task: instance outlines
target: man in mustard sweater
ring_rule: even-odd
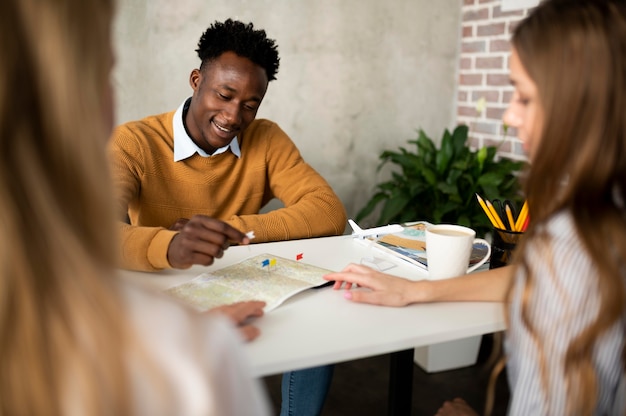
[[[266,37],[265,31],[253,29],[253,25],[227,19],[224,23],[216,22],[202,35],[196,50],[201,61],[200,68],[192,70],[189,81],[194,93],[177,110],[121,125],[115,131],[109,146],[113,174],[121,214],[128,217],[130,224],[121,224],[123,266],[134,270],[152,271],[168,268],[185,268],[195,264],[211,264],[232,242],[245,244],[251,241],[243,233],[254,232],[254,243],[342,234],[346,223],[346,214],[342,203],[327,182],[304,161],[294,143],[274,122],[255,118],[270,81],[274,80],[279,66],[278,52],[274,41]],[[320,412],[330,383],[332,365],[284,374],[282,386],[283,401],[281,415],[314,415]],[[258,213],[273,197],[279,199],[285,207],[265,214]]]
[[[130,269],[149,271],[171,267],[182,268],[197,264],[210,264],[223,245],[227,246],[228,240],[243,242],[245,236],[200,215],[220,220],[243,233],[254,231],[254,242],[263,242],[343,234],[346,222],[345,208],[330,186],[302,157],[291,139],[273,122],[255,118],[269,82],[274,79],[278,68],[278,54],[272,40],[265,47],[248,43],[254,40],[251,34],[238,45],[214,29],[205,33],[199,43],[198,53],[202,61],[200,68],[191,72],[189,80],[194,94],[175,111],[124,124],[116,129],[111,140],[112,172],[117,188],[120,210],[130,218],[130,224],[122,226],[123,262]],[[273,198],[281,200],[285,207],[262,215],[258,211]],[[211,235],[205,241],[203,232],[208,230]],[[216,244],[219,250],[211,251]]]

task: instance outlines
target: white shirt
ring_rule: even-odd
[[[182,305],[163,294],[146,291],[132,285],[124,286],[124,293],[132,328],[140,340],[144,341],[145,353],[157,369],[155,379],[139,364],[141,360],[129,356],[132,377],[133,395],[137,415],[165,416],[174,415],[184,416],[259,415],[264,416],[269,415],[269,403],[259,380],[252,377],[248,361],[242,349],[243,342],[239,334],[226,318],[205,313],[201,314]],[[159,376],[164,385],[155,381]],[[164,388],[164,393],[158,393]]]
[[[510,328],[507,334],[506,348],[509,357],[507,369],[511,391],[509,413],[513,415],[567,415],[568,399],[565,380],[563,376],[565,354],[572,340],[597,317],[599,309],[599,294],[597,273],[592,262],[576,232],[571,215],[562,212],[549,221],[545,230],[550,239],[545,245],[535,241],[524,255],[531,260],[529,264],[534,277],[534,289],[527,304],[529,320],[537,337],[536,343],[522,320],[521,309],[525,277],[523,270],[519,270],[515,279],[512,302],[510,308]],[[592,356],[592,362],[597,378],[598,400],[595,415],[623,415],[625,410],[624,398],[625,378],[621,356],[624,345],[626,316],[619,320],[596,340]],[[542,383],[539,351],[543,351],[547,382],[547,386]]]

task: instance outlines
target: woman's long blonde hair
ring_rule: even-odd
[[[122,360],[125,326],[113,273],[117,252],[108,169],[105,157],[105,144],[111,129],[111,110],[109,76],[112,65],[110,32],[113,10],[112,0],[1,0],[0,5],[0,396],[0,415],[58,415],[78,410],[90,415],[127,414],[130,408]]]
[[[598,317],[569,344],[565,358],[565,378],[568,394],[568,414],[585,415],[593,413],[598,401],[598,382],[592,359],[594,344],[602,334],[624,316],[626,308],[625,280],[626,260],[626,212],[623,200],[626,195],[626,4],[621,0],[546,0],[516,27],[512,41],[524,67],[537,86],[545,121],[539,146],[525,181],[525,189],[529,204],[530,225],[520,250],[520,267],[527,273],[522,304],[522,320],[533,336],[539,338],[529,313],[537,278],[543,278],[532,273],[528,263],[534,260],[522,256],[528,244],[549,246],[550,242],[541,227],[558,212],[566,211],[572,214],[577,234],[595,267],[600,296]],[[546,364],[542,363],[543,385],[546,386]],[[544,340],[536,339],[540,350]]]

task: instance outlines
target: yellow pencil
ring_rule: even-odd
[[[515,224],[515,230],[518,231],[522,231],[522,228],[526,219],[528,212],[528,210],[527,201],[525,201],[521,209]]]
[[[490,221],[494,227],[498,228],[498,225],[496,221],[487,207],[483,199],[477,194],[476,195],[476,196],[480,205]]]
[[[505,206],[506,214],[510,227],[511,231],[520,231],[516,228],[515,223],[510,206],[507,203]]]
[[[496,211],[495,209],[489,200],[486,200],[485,202],[488,208],[492,214],[496,222],[499,229],[506,230],[506,228],[503,223]]]

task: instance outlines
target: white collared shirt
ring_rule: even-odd
[[[239,158],[242,156],[240,150],[236,136],[232,141],[227,145],[216,150],[212,155],[207,153],[194,142],[188,135],[183,123],[183,116],[186,111],[186,107],[190,101],[190,97],[182,103],[176,111],[173,118],[174,150],[174,160],[175,162],[183,160],[197,153],[203,157],[208,157],[217,155],[226,152],[229,148],[233,154]]]

